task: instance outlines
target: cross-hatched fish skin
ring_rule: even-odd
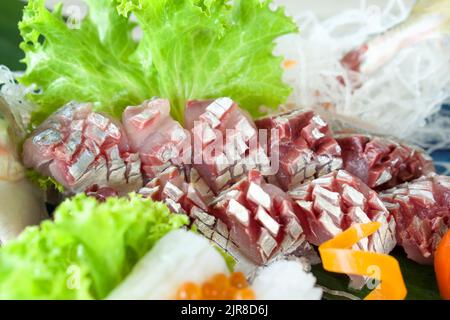
[[[258,131],[251,117],[229,98],[225,97],[214,100],[196,101],[189,101],[185,110],[185,125],[190,131],[192,136],[193,154],[192,165],[216,195],[241,179],[250,170],[257,169],[264,173],[270,171],[270,161],[266,152],[259,143]]]
[[[395,221],[388,211],[376,192],[371,189],[358,178],[342,169],[316,179],[308,183],[291,190],[289,194],[301,210],[301,221],[308,241],[315,245],[319,245],[331,239],[352,225],[357,223],[380,222],[382,225],[379,230],[368,238],[359,242],[356,246],[359,250],[388,253],[396,246],[395,233]]]
[[[156,177],[167,168],[172,165],[182,168],[190,160],[191,152],[191,144],[189,132],[185,129],[176,121],[170,116],[170,104],[168,100],[155,98],[144,102],[140,105],[127,107],[122,116],[122,120],[129,142],[131,151],[139,154],[142,164],[142,169],[146,182]]]
[[[406,144],[382,137],[373,137],[368,135],[354,134],[348,134],[344,135],[338,135],[336,139],[342,149],[343,169],[358,177],[371,188],[378,191],[388,189],[400,184],[413,180],[430,173],[435,172],[433,161],[426,153]]]
[[[334,138],[327,122],[318,115],[312,111],[306,111],[299,109],[286,113],[268,117],[255,121],[259,130],[267,130],[269,136],[267,149],[271,160],[276,159],[279,163],[278,170],[275,175],[270,177],[269,181],[277,185],[286,191],[291,189],[315,178],[329,173],[330,172],[342,168],[341,149]]]
[[[210,215],[216,219],[209,225],[200,219],[196,223],[199,231],[209,238],[216,242],[223,248],[239,258],[239,254],[259,265],[263,265],[280,255],[287,255],[301,248],[306,251],[311,250],[309,244],[306,240],[300,222],[300,213],[286,193],[276,186],[265,182],[261,173],[256,170],[250,170],[242,180],[220,194],[210,206]]]
[[[178,167],[174,166],[170,166],[162,172],[156,177],[151,180],[142,188],[137,192],[144,197],[151,198],[156,201],[160,201],[165,203],[173,213],[180,214],[187,214],[193,222],[199,215],[205,215],[209,210],[209,204],[212,200],[214,195],[210,189],[193,168],[182,170]]]
[[[118,194],[123,195],[136,190],[142,186],[142,178],[140,170],[141,165],[139,157],[136,153],[130,152],[127,137],[120,123],[105,115],[93,112],[93,105],[89,103],[82,104],[70,103],[61,108],[40,125],[24,143],[23,159],[26,167],[35,169],[45,176],[50,176],[60,183],[68,194],[83,192],[95,186],[100,187],[110,187],[117,190]]]
[[[435,250],[440,241],[450,227],[450,177],[446,176],[440,176],[433,173],[415,180],[411,182],[400,185],[380,193],[380,197],[389,211],[396,221],[396,235],[398,244],[402,246],[410,259],[422,264],[433,264]]]

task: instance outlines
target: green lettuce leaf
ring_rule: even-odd
[[[137,261],[149,251],[159,239],[171,230],[179,228],[187,223],[187,217],[171,214],[165,205],[131,195],[129,199],[123,198],[112,198],[103,203],[82,194],[60,204],[55,213],[55,220],[42,223],[40,227],[30,227],[16,240],[9,243],[0,249],[0,299],[102,299],[125,278]]]
[[[36,185],[41,189],[45,191],[46,191],[53,188],[59,192],[64,193],[65,188],[61,184],[51,177],[48,177],[44,176],[35,170],[33,169],[28,169],[26,172],[26,176],[28,180]]]
[[[61,15],[60,8],[51,13],[44,6],[44,0],[30,0],[25,10],[23,19],[19,26],[24,40],[21,46],[26,55],[27,72],[19,81],[27,85],[36,84],[43,92],[29,96],[39,107],[34,116],[34,122],[39,122],[69,100],[98,102],[97,110],[118,116],[127,105],[139,103],[153,96],[168,98],[172,104],[172,115],[181,122],[186,100],[229,96],[255,116],[261,115],[260,106],[275,107],[284,102],[290,93],[290,88],[282,82],[282,58],[273,56],[274,40],[278,37],[298,30],[295,23],[285,15],[282,9],[272,10],[270,6],[271,0],[237,0],[231,1],[217,0],[88,0],[89,15],[79,23],[79,29],[70,29]],[[134,14],[142,31],[142,38],[138,43],[134,42],[131,33],[134,25],[129,18],[130,13]]]
[[[143,70],[148,69],[149,56],[158,76],[159,96],[170,97],[173,107],[174,118],[181,119],[184,105],[187,99],[211,98],[223,96],[230,96],[254,115],[260,115],[259,106],[264,105],[275,107],[284,102],[291,90],[282,83],[281,57],[273,57],[274,39],[282,35],[296,31],[296,25],[285,16],[282,10],[273,11],[269,9],[270,1],[250,0],[236,0],[231,7],[226,0],[184,0],[180,1],[162,0],[118,0],[121,14],[134,13],[143,31],[143,37],[133,58],[137,63],[141,62]]]
[[[130,61],[129,56],[135,49],[137,44],[132,40],[131,31],[134,25],[129,19],[118,15],[110,0],[86,0],[90,7],[90,14],[82,21],[68,23],[62,16],[62,6],[57,6],[52,13],[45,6],[45,0],[31,0],[25,8],[19,27],[23,40],[20,47],[25,53],[26,73],[18,80],[25,85],[36,85],[43,90],[42,94],[32,94],[28,96],[38,106],[33,115],[33,123],[39,123],[60,107],[70,101],[90,102],[98,102],[100,110],[117,116],[121,114],[122,108],[128,104],[136,104],[152,96],[152,78],[144,79],[139,65]]]

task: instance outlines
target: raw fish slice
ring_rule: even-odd
[[[399,184],[416,179],[428,173],[434,172],[434,167],[431,158],[426,154],[406,145],[398,143],[387,138],[373,137],[362,135],[344,135],[338,137],[337,140],[342,150],[342,156],[344,163],[344,169],[359,178],[368,185],[371,189],[382,190],[391,188]]]
[[[216,100],[198,101],[191,101],[186,105],[185,118],[186,127],[191,130],[193,143],[193,166],[205,181],[216,194],[235,183],[250,170],[256,168],[265,174],[270,168],[270,162],[265,151],[258,142],[258,132],[251,118],[243,111],[230,98],[221,98]]]
[[[308,241],[315,245],[320,245],[348,228],[355,223],[366,223],[374,221],[380,222],[382,225],[378,231],[367,239],[362,240],[356,245],[356,249],[384,253],[388,253],[396,246],[395,235],[395,221],[379,198],[376,192],[372,190],[359,179],[344,170],[340,170],[321,177],[290,191],[289,195],[294,199],[301,212],[301,221]]]
[[[118,192],[114,188],[108,187],[98,187],[98,185],[94,185],[85,191],[86,195],[90,196],[91,197],[95,197],[98,201],[103,202],[107,200],[108,198],[113,197],[117,197],[119,196]]]
[[[182,214],[187,214],[194,221],[199,215],[203,217],[209,209],[208,204],[213,199],[213,194],[204,181],[202,181],[195,169],[191,169],[188,173],[174,166],[172,166],[166,169],[155,178],[148,182],[143,188],[139,190],[139,194],[151,198],[156,201],[160,201],[165,203],[173,213]]]
[[[139,153],[142,163],[143,172],[147,180],[151,180],[171,165],[175,165],[181,168],[190,158],[191,153],[189,132],[182,128],[180,124],[171,118],[170,113],[170,105],[168,100],[161,99],[149,100],[139,106],[133,107],[128,107],[123,114],[123,125],[128,136],[131,149],[134,152]]]
[[[298,216],[300,212],[296,209],[287,194],[277,187],[266,183],[258,171],[252,170],[239,182],[220,194],[211,205],[210,214],[197,217],[194,223],[202,234],[216,243],[239,260],[243,256],[257,264],[264,264],[281,253],[289,254],[299,248],[311,249],[306,241]]]
[[[404,249],[410,259],[422,264],[432,264],[435,250],[441,239],[450,227],[450,177],[433,174],[429,174],[411,182],[400,185],[392,189],[387,190],[380,194],[380,197],[396,221],[396,231],[397,241]]]
[[[300,110],[296,110],[291,112],[258,120],[256,124],[259,130],[264,129],[268,131],[269,141],[268,139],[268,150],[271,161],[279,161],[279,168],[275,176],[270,179],[272,183],[276,184],[286,191],[294,187],[312,179],[338,169],[342,167],[341,151],[339,146],[332,136],[331,132],[327,123],[318,115],[311,111],[307,112]]]
[[[121,124],[104,115],[92,111],[92,104],[80,104],[70,103],[60,109],[46,120],[42,125],[37,128],[24,144],[24,162],[26,167],[33,168],[42,174],[53,178],[61,184],[69,194],[83,192],[95,186],[99,188],[108,187],[114,188],[121,195],[136,190],[142,186],[142,178],[140,170],[141,164],[138,155],[130,153],[126,136]]]

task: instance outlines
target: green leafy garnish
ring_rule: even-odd
[[[180,122],[183,118],[184,107],[187,100],[229,96],[255,116],[261,115],[260,106],[275,107],[284,102],[290,93],[290,88],[282,82],[282,58],[273,56],[274,41],[278,36],[298,31],[295,23],[285,15],[282,9],[273,10],[269,7],[271,0],[236,0],[231,2],[224,0],[89,0],[89,15],[79,23],[79,28],[71,29],[61,14],[61,6],[52,13],[44,7],[44,0],[30,0],[25,10],[23,20],[19,25],[24,42],[20,45],[26,55],[27,70],[20,82],[27,85],[36,84],[43,92],[29,96],[39,106],[33,117],[34,122],[40,122],[62,105],[71,100],[98,102],[98,109],[118,117],[127,105],[138,104],[144,100],[156,96],[170,99],[172,106],[172,114]],[[135,24],[128,19],[131,12],[137,19],[137,23],[143,32],[140,42],[134,42],[131,34]]]
[[[233,272],[237,262],[236,261],[232,256],[221,248],[217,246],[215,246],[216,249],[221,255],[225,261],[229,271],[232,272]]]
[[[33,169],[28,169],[26,172],[26,176],[28,180],[38,186],[43,190],[46,191],[52,188],[56,189],[59,193],[64,193],[65,188],[61,184],[51,177],[44,176],[35,170]]]
[[[81,22],[68,23],[62,16],[62,5],[57,6],[52,13],[45,6],[45,0],[31,0],[25,8],[19,27],[23,40],[21,48],[25,53],[26,73],[18,80],[23,84],[28,85],[35,84],[44,91],[40,94],[32,94],[28,97],[39,106],[33,115],[33,122],[38,123],[44,120],[57,109],[71,100],[83,102],[99,102],[101,110],[117,116],[125,105],[139,103],[152,96],[153,88],[152,79],[145,79],[139,65],[129,58],[137,46],[130,35],[134,25],[127,18],[119,16],[111,0],[86,0],[91,9],[88,17]]]
[[[9,243],[0,249],[0,299],[102,299],[126,277],[138,260],[152,248],[158,240],[171,230],[179,228],[188,222],[185,216],[171,214],[165,205],[133,195],[128,198],[110,198],[104,204],[82,194],[60,204],[55,213],[55,221],[44,221],[40,227],[30,227],[16,240]]]

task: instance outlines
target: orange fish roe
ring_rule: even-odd
[[[236,272],[232,274],[230,278],[231,285],[239,289],[240,289],[244,288],[248,286],[248,282],[247,282],[246,278],[242,272]]]
[[[249,288],[245,288],[237,291],[235,295],[233,300],[253,300],[255,299],[255,295],[253,291]]]
[[[191,282],[185,282],[178,290],[176,296],[176,300],[200,300],[202,296],[202,291],[200,287],[196,284]]]
[[[213,277],[204,283],[199,285],[191,282],[187,282],[180,286],[176,294],[176,299],[179,300],[255,300],[255,295],[253,291],[248,285],[248,283],[244,275],[240,271],[228,276],[222,273],[214,275]]]

